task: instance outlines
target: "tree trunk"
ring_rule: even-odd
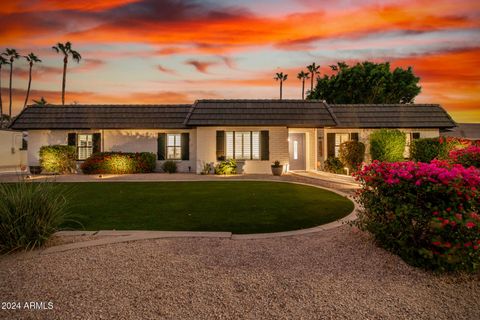
[[[314,79],[313,81],[314,75],[313,71],[311,74],[311,91],[310,92],[314,91],[313,90],[313,83]]]
[[[280,100],[282,100],[282,91],[283,81],[280,81]]]
[[[66,75],[66,71],[68,60],[66,56],[64,59],[63,77],[62,86],[62,105],[66,104],[65,103],[65,93]]]
[[[23,108],[25,109],[28,102],[29,94],[31,86],[32,74],[32,69],[33,63],[30,63],[29,74],[29,79],[28,84],[24,106]]]
[[[302,79],[302,100],[306,99],[304,97],[304,91],[305,79]]]
[[[13,60],[11,60],[10,66],[10,70],[9,87],[9,117],[11,120],[12,112],[12,84],[13,66]]]
[[[3,105],[2,98],[1,75],[1,69],[2,65],[0,63],[0,128],[4,127],[3,126]]]

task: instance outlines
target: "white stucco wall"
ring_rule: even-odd
[[[33,130],[29,132],[29,137],[28,160],[29,165],[39,165],[39,151],[41,146],[58,144],[65,145],[68,143],[68,133],[74,132],[77,133],[93,133],[98,132],[102,133],[102,151],[142,152],[151,152],[157,154],[157,139],[158,133],[177,133],[190,132],[189,150],[190,154],[188,161],[177,161],[178,169],[179,172],[188,172],[188,166],[194,173],[196,160],[196,129],[189,130]],[[157,161],[156,170],[161,171],[161,166],[164,161]]]
[[[366,149],[365,156],[365,162],[371,162],[370,148],[370,144],[369,137],[372,132],[379,129],[360,129],[350,128],[346,129],[336,128],[324,128],[324,135],[323,154],[325,158],[327,154],[327,133],[359,133],[359,141],[365,144]],[[430,129],[420,128],[403,128],[398,130],[407,133],[406,138],[407,138],[405,151],[404,152],[404,157],[409,158],[410,133],[416,132],[420,133],[420,138],[432,138],[439,137],[439,129],[437,128]],[[319,161],[325,161],[323,159]]]
[[[197,145],[196,140],[196,129],[189,130],[104,130],[104,151],[140,152],[151,152],[157,154],[157,141],[158,133],[164,133],[171,134],[189,132],[189,161],[184,161],[176,160],[179,172],[189,172],[189,166],[192,173],[195,172],[196,156],[196,149]],[[164,161],[157,161],[157,170],[161,172],[161,167]]]
[[[20,170],[20,166],[28,164],[26,158],[27,154],[26,150],[21,150],[22,144],[23,133],[18,131],[6,130],[0,130],[0,171],[9,171]]]
[[[271,164],[277,160],[281,162],[281,164],[287,164],[289,159],[288,148],[288,131],[287,127],[197,127],[197,159],[196,172],[201,173],[204,163],[211,163],[215,164],[218,162],[216,158],[216,131],[256,131],[269,130],[269,160],[245,160],[245,164],[243,168],[245,173],[254,174],[267,174],[271,173]]]

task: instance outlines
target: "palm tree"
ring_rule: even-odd
[[[9,88],[9,115],[10,119],[12,115],[12,82],[13,68],[13,64],[14,60],[19,58],[20,56],[16,50],[14,49],[9,49],[7,48],[4,53],[1,54],[9,58],[10,69]]]
[[[24,108],[25,108],[27,104],[31,86],[33,64],[41,62],[41,60],[33,53],[31,53],[24,57],[29,63],[29,78],[26,96],[23,109]]]
[[[302,81],[302,100],[304,100],[304,95],[305,91],[304,88],[305,84],[305,80],[309,79],[309,73],[305,72],[302,69],[302,71],[298,73],[297,78]]]
[[[2,65],[9,64],[8,60],[6,59],[1,55],[0,56],[0,128],[4,127],[3,126],[3,105],[2,98],[1,81],[1,71]]]
[[[315,75],[319,73],[320,66],[315,66],[317,65],[313,62],[312,64],[307,66],[307,68],[311,75],[311,88],[310,92],[314,91],[313,90],[313,83],[315,76]]]
[[[70,54],[75,62],[79,63],[81,59],[81,54],[76,51],[71,49],[71,43],[69,42],[64,43],[66,44],[58,43],[57,44],[57,45],[52,47],[52,49],[56,51],[58,53],[62,53],[64,56],[63,62],[64,62],[63,72],[62,93],[62,105],[66,104],[65,103],[65,94],[66,72],[68,60],[68,56],[69,58]]]
[[[287,80],[288,75],[281,72],[282,73],[276,73],[275,77],[273,78],[277,81],[280,81],[280,100],[282,100],[282,92],[283,82]]]

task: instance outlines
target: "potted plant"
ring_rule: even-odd
[[[275,176],[281,176],[283,172],[283,164],[282,166],[278,160],[271,165],[272,174]]]

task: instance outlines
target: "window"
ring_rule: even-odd
[[[340,145],[344,142],[349,141],[350,139],[349,133],[338,133],[336,134],[335,135],[335,157],[338,157],[339,155],[339,151]]]
[[[181,134],[167,134],[167,156],[166,158],[170,160],[180,160],[181,158]]]
[[[91,134],[78,134],[77,143],[77,147],[78,159],[80,160],[84,160],[91,156],[93,152],[93,135]]]
[[[412,132],[411,135],[411,139],[412,141],[420,138],[420,133],[418,132]]]
[[[260,159],[260,132],[242,132],[228,131],[225,138],[226,156],[229,159],[236,159],[243,160],[252,159],[256,160]]]

